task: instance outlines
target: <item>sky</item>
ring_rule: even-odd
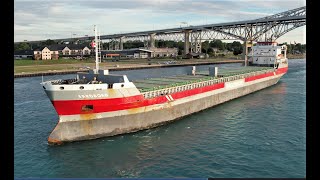
[[[64,38],[78,37],[82,37],[86,35],[93,36],[93,25],[97,25],[102,35],[131,32],[171,28],[189,25],[193,25],[212,24],[219,23],[254,19],[278,13],[307,5],[305,0],[115,0],[15,0],[14,3],[14,42]],[[277,40],[279,43],[288,42],[306,44],[306,27],[302,26],[285,34]],[[181,23],[186,22],[186,24]]]

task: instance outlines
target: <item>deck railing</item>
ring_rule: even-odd
[[[158,96],[167,95],[174,93],[192,89],[208,86],[215,84],[227,82],[245,78],[258,75],[263,74],[270,72],[274,72],[274,69],[267,68],[269,69],[264,69],[257,71],[253,70],[245,73],[241,72],[233,73],[226,73],[221,76],[223,77],[205,77],[200,79],[189,81],[177,83],[175,83],[165,86],[161,86],[145,89],[140,89],[140,91],[143,94],[144,98],[153,98]]]

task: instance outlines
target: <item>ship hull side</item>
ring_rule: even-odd
[[[254,92],[276,84],[282,76],[283,74],[273,76],[254,81],[248,82],[240,87],[228,88],[224,88],[213,92],[208,92],[203,95],[196,95],[193,100],[180,100],[169,102],[159,108],[142,112],[141,109],[137,113],[133,108],[132,113],[119,116],[104,117],[97,119],[92,119],[91,115],[86,115],[77,121],[67,121],[59,122],[50,135],[48,139],[49,144],[60,144],[64,142],[77,141],[82,140],[95,139],[97,138],[133,132],[158,126],[167,123],[185,116],[208,108],[222,103]]]

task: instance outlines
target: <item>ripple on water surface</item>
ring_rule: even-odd
[[[177,177],[305,177],[306,171],[306,143],[305,139],[306,91],[305,60],[289,60],[289,72],[275,85],[257,92],[183,118],[167,125],[135,133],[80,142],[68,143],[62,146],[47,146],[47,140],[48,136],[57,123],[58,118],[51,104],[40,85],[41,77],[23,78],[14,79],[14,177],[34,177],[47,178],[58,177],[62,178],[81,177],[101,178],[124,177],[134,178],[163,177],[161,178]],[[132,80],[137,79],[181,74],[185,72],[186,67],[176,67],[174,68],[148,69],[118,72],[113,72],[118,74],[125,73]],[[47,79],[71,78],[76,75],[58,75],[43,78]],[[240,66],[240,64],[217,65],[222,68]],[[209,66],[201,66],[197,69],[205,69]]]

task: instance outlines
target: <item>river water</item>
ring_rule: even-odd
[[[289,60],[289,70],[276,85],[186,117],[164,126],[129,134],[103,138],[94,140],[69,143],[59,146],[48,146],[47,141],[48,136],[57,123],[58,116],[40,85],[41,77],[23,78],[14,79],[14,178],[30,177],[49,178],[75,178],[122,178],[174,178],[241,177],[306,177],[306,59],[295,60]],[[176,67],[172,68],[148,69],[112,72],[118,74],[127,74],[130,80],[151,77],[167,76],[185,73],[186,67]],[[75,77],[75,75],[57,75],[55,76],[45,76],[43,80]],[[241,64],[217,65],[221,68],[237,67]],[[200,66],[196,68],[206,70],[209,66]]]

